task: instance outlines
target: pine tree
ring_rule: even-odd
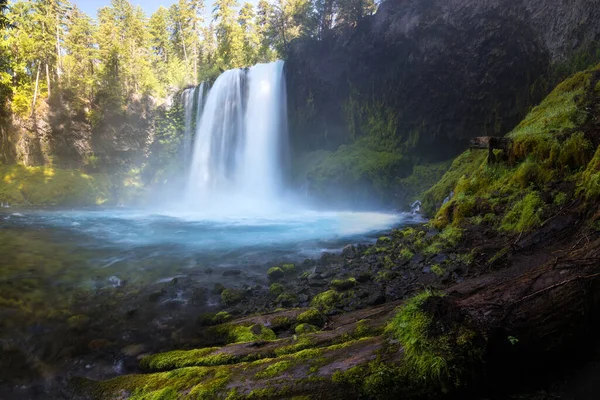
[[[216,22],[217,51],[219,58],[217,62],[223,69],[237,68],[245,66],[244,59],[244,36],[243,31],[237,20],[234,8],[238,6],[237,0],[217,0],[215,3],[215,8],[213,12],[213,17]]]

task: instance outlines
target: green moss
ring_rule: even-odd
[[[600,198],[600,145],[594,155],[587,165],[586,169],[582,173],[577,185],[577,193],[582,196],[588,201],[592,201]]]
[[[383,236],[378,238],[377,243],[379,245],[386,244],[390,244],[391,242],[391,238],[386,236]]]
[[[272,378],[280,375],[294,365],[293,361],[287,360],[276,362],[267,366],[263,371],[261,371],[255,375],[255,379],[263,379]]]
[[[348,290],[356,286],[357,282],[355,278],[351,277],[350,278],[344,279],[335,279],[331,281],[331,286],[335,289],[343,291]]]
[[[228,322],[232,318],[230,314],[224,311],[221,311],[217,313],[213,313],[203,314],[198,317],[198,323],[201,325],[209,326],[222,324]]]
[[[405,247],[403,247],[399,254],[400,258],[406,261],[410,260],[414,257],[414,253],[409,249]]]
[[[141,368],[150,371],[162,371],[195,366],[209,366],[226,364],[231,363],[233,359],[230,355],[222,354],[214,354],[218,348],[214,347],[212,348],[207,348],[184,351],[180,350],[156,354],[144,357],[140,363]]]
[[[286,330],[290,328],[294,322],[293,320],[287,317],[283,316],[277,316],[270,321],[270,328],[275,331],[281,331]]]
[[[386,197],[397,175],[397,171],[406,165],[401,154],[388,148],[379,146],[367,139],[363,138],[350,145],[341,145],[336,152],[327,153],[307,170],[305,180],[311,182],[314,191],[324,196],[336,194],[339,190],[352,191],[357,197],[366,198],[374,194],[378,197]]]
[[[316,332],[319,330],[316,326],[308,324],[309,323],[303,323],[298,325],[295,329],[295,333],[299,335]]]
[[[264,326],[260,325],[245,326],[241,325],[225,325],[220,327],[219,326],[219,331],[227,335],[229,343],[233,343],[248,342],[260,340],[276,340],[277,336],[272,330]]]
[[[479,364],[483,353],[481,346],[477,342],[477,334],[473,331],[463,322],[452,320],[445,322],[436,318],[445,318],[441,315],[433,315],[425,311],[427,304],[443,296],[430,290],[417,295],[402,305],[396,315],[389,323],[386,328],[387,332],[400,342],[404,350],[404,358],[401,366],[407,378],[414,381],[429,384],[440,385],[444,387],[461,385],[463,376],[471,372],[469,367],[471,363]]]
[[[267,273],[269,279],[273,280],[277,280],[283,278],[285,275],[284,271],[279,267],[273,267],[269,269]]]
[[[453,191],[460,178],[467,176],[478,169],[486,159],[486,151],[468,150],[455,159],[447,173],[431,188],[424,193],[423,198],[423,208],[426,213],[430,215],[434,214],[436,209],[441,206],[444,199],[449,196],[451,191]]]
[[[288,275],[294,273],[296,270],[296,268],[294,264],[288,263],[289,264],[285,264],[281,265],[281,269],[282,269],[284,273]]]
[[[423,253],[427,255],[431,255],[438,254],[443,251],[457,246],[462,239],[464,231],[464,229],[459,228],[452,226],[447,226],[442,232],[435,236],[431,237],[429,244],[423,249]]]
[[[168,387],[167,388],[161,389],[147,393],[142,393],[144,392],[139,390],[130,397],[129,396],[129,400],[176,400],[180,398],[179,393],[172,388]]]
[[[505,216],[502,222],[501,228],[506,231],[513,232],[527,232],[541,225],[543,221],[542,218],[545,207],[545,204],[538,192],[530,192],[521,201],[517,202],[509,212]]]
[[[278,296],[282,294],[285,291],[284,286],[278,283],[274,283],[270,286],[269,291],[272,295]]]
[[[330,312],[341,299],[341,295],[337,291],[333,290],[329,290],[318,294],[313,298],[311,302],[311,306],[315,308],[324,313]]]
[[[431,271],[436,275],[439,277],[443,276],[446,272],[444,268],[442,268],[439,264],[435,264],[431,266]]]
[[[298,299],[296,295],[292,293],[284,293],[280,295],[279,295],[276,301],[285,307],[288,307],[293,305],[298,302]]]
[[[395,185],[405,198],[407,203],[423,199],[423,193],[436,184],[444,175],[449,169],[451,164],[451,160],[433,164],[414,165],[412,174],[405,178],[398,179]]]
[[[556,193],[553,200],[553,204],[559,206],[563,206],[567,201],[567,194],[563,192],[559,192],[557,193]]]
[[[298,315],[297,320],[300,323],[306,323],[317,326],[323,326],[325,319],[323,315],[319,310],[315,309],[310,309]]]
[[[294,339],[293,343],[287,346],[283,346],[275,349],[275,353],[278,357],[295,353],[297,353],[300,351],[314,347],[315,344],[313,340],[310,336],[301,336]]]
[[[0,202],[8,203],[12,205],[23,205],[46,206],[50,205],[79,206],[87,206],[103,204],[110,198],[111,188],[111,182],[106,174],[93,174],[89,175],[77,170],[66,170],[49,167],[27,167],[20,165],[0,165]]]
[[[225,305],[227,306],[234,305],[240,302],[244,297],[244,295],[242,291],[234,289],[226,289],[221,292],[221,302]]]

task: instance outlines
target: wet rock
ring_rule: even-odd
[[[351,245],[346,245],[343,249],[341,254],[343,258],[352,259],[356,257],[356,250],[354,246],[350,244]]]
[[[91,350],[94,351],[99,351],[110,345],[109,341],[105,339],[94,339],[89,342],[87,347]]]
[[[225,290],[225,286],[220,283],[216,283],[213,288],[212,292],[213,294],[217,294],[219,295]]]
[[[162,290],[153,293],[149,295],[149,301],[151,302],[155,302],[157,301],[166,294],[166,291],[164,289],[160,289]]]
[[[321,264],[329,264],[334,262],[337,261],[338,256],[336,254],[327,252],[323,252],[320,259]]]
[[[372,306],[384,304],[386,301],[386,297],[384,293],[383,292],[380,292],[373,294],[366,300],[366,304]]]
[[[444,262],[448,259],[448,256],[446,254],[442,253],[438,254],[432,258],[431,262],[435,264],[440,264]]]
[[[362,272],[364,273],[361,273],[356,276],[356,281],[358,281],[360,283],[365,283],[371,280],[371,274],[367,272]]]
[[[250,332],[257,336],[261,335],[262,331],[262,326],[258,324],[255,324],[250,328]]]
[[[134,316],[137,312],[138,310],[137,308],[133,308],[126,311],[126,316],[130,318]]]
[[[71,317],[67,320],[68,327],[70,330],[81,331],[85,330],[85,329],[88,325],[90,321],[90,319],[88,316],[81,314],[77,315],[75,315]]]
[[[138,355],[144,352],[145,348],[146,347],[142,344],[134,344],[124,347],[121,351],[121,353],[127,356],[133,357]]]
[[[277,267],[273,267],[269,269],[267,274],[269,279],[271,280],[275,280],[282,279],[285,275],[284,271],[281,268]]]
[[[222,273],[222,276],[226,277],[231,276],[237,276],[241,275],[242,271],[241,271],[237,269],[233,269],[231,270],[227,270]]]
[[[307,294],[302,294],[298,295],[298,301],[301,303],[306,303],[308,301],[309,297]]]

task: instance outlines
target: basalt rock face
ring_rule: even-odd
[[[152,98],[131,98],[125,111],[118,108],[102,115],[94,115],[89,108],[73,105],[74,101],[69,97],[69,93],[62,93],[40,104],[33,115],[27,118],[21,118],[9,115],[0,121],[0,161],[6,164],[17,162],[29,166],[52,165],[63,168],[77,168],[86,167],[92,170],[104,170],[111,171],[138,163],[145,158],[153,139],[154,123],[157,113],[158,106]]]
[[[508,132],[547,91],[545,81],[553,64],[566,61],[577,50],[600,38],[600,1],[596,0],[517,0],[387,0],[382,3],[375,15],[366,19],[353,31],[324,38],[298,40],[292,44],[286,65],[292,146],[298,154],[319,149],[335,150],[339,145],[352,142],[360,137],[368,137],[387,147],[394,146],[414,163],[433,162],[450,158],[466,147],[470,138],[478,136],[500,136]]]

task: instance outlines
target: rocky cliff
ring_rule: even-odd
[[[381,166],[377,175],[393,175],[386,184],[367,185],[389,204],[402,196],[402,184],[396,180],[410,174],[413,165],[449,159],[463,149],[471,137],[487,135],[503,135],[514,127],[532,105],[543,97],[560,69],[577,60],[594,58],[588,50],[596,48],[600,33],[600,0],[515,1],[511,0],[387,0],[380,5],[379,10],[350,33],[329,36],[322,40],[306,39],[295,41],[291,47],[286,66],[289,102],[291,139],[296,155],[322,150],[336,151],[340,145],[358,142],[361,146],[402,156],[402,162]],[[297,179],[325,196],[331,182],[345,181],[341,188],[356,192],[358,186],[371,182],[368,173],[357,171],[351,176],[340,176],[322,166],[331,156],[339,158],[336,152],[322,157],[304,157]]]

